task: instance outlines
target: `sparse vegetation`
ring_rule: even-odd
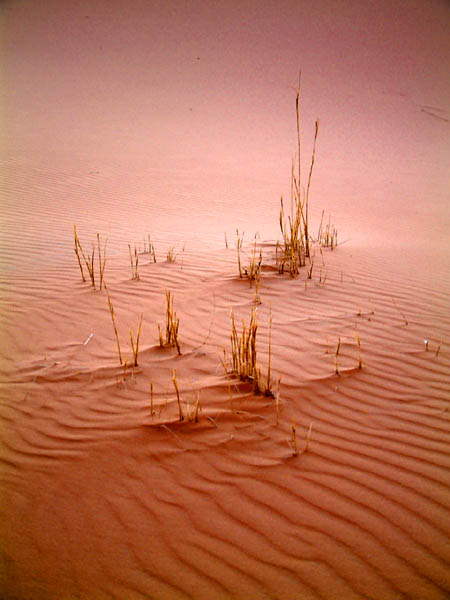
[[[140,279],[138,267],[139,263],[139,257],[138,252],[136,246],[134,246],[134,253],[132,253],[131,246],[132,245],[128,244],[130,261],[131,267],[132,279],[134,280],[138,280]]]
[[[123,364],[118,333],[116,324],[115,320],[114,311],[113,305],[108,290],[106,290],[107,294],[109,309],[113,325],[116,340],[118,352],[119,360],[121,365]]]
[[[131,328],[130,328],[129,332],[133,358],[131,363],[133,367],[138,365],[139,344],[143,317],[143,313],[141,313],[138,327],[136,335],[136,341],[134,338]],[[114,309],[108,289],[104,286],[107,292],[108,306],[111,317],[116,341],[120,365],[124,364],[122,355],[117,327],[115,319],[115,314]],[[124,372],[125,376],[127,365],[127,361],[125,361]]]
[[[239,277],[248,279],[251,287],[255,281],[253,304],[248,323],[242,320],[242,327],[238,328],[232,309],[230,338],[231,358],[229,363],[224,349],[223,365],[228,378],[228,392],[231,411],[236,414],[231,381],[238,393],[243,381],[251,384],[253,393],[273,398],[275,403],[277,425],[280,417],[280,378],[273,383],[272,362],[272,334],[273,320],[271,307],[269,317],[267,374],[262,375],[257,359],[257,336],[259,328],[257,306],[262,302],[259,293],[262,275],[263,253],[256,236],[247,253],[242,252],[244,234],[236,230],[236,242]],[[300,80],[296,96],[297,152],[291,166],[291,184],[290,215],[286,212],[282,197],[279,218],[282,239],[276,243],[276,266],[279,274],[288,273],[293,277],[297,276],[300,268],[306,267],[306,278],[318,280],[313,243],[319,243],[323,267],[324,263],[322,248],[334,248],[337,244],[337,232],[329,219],[327,226],[323,227],[324,211],[316,240],[311,237],[309,222],[309,197],[320,121],[316,120],[313,146],[309,169],[306,179],[301,168],[301,149]],[[125,385],[126,377],[135,377],[134,368],[138,366],[140,341],[143,317],[141,312],[136,333],[129,329],[132,358],[127,362],[122,355],[113,304],[104,280],[106,257],[106,239],[102,250],[99,233],[91,254],[85,256],[74,225],[75,250],[83,282],[87,280],[84,270],[86,266],[93,288],[102,290],[103,284],[107,292],[108,304],[115,336],[119,361],[123,368],[122,381]],[[198,422],[201,409],[199,391],[194,392],[193,404],[186,400],[184,388],[178,384],[177,370],[172,368],[172,377],[167,377],[166,401],[158,400],[159,417],[167,405],[169,394],[174,408],[174,391],[178,409],[178,421]],[[165,289],[165,326],[158,325],[159,347],[175,346],[180,356],[179,329],[180,320],[174,309],[174,299],[170,291]],[[297,427],[294,419],[292,423],[289,445],[294,457],[308,450],[312,428],[312,423],[307,434],[304,450],[300,450],[297,438]],[[141,248],[128,244],[132,280],[139,280],[139,256]],[[155,248],[149,234],[143,241],[143,253],[151,255],[156,264]],[[154,385],[152,380],[149,385],[150,414],[152,418],[157,414],[154,400]],[[341,337],[334,352],[335,374],[340,376],[339,355],[341,348]],[[175,262],[177,258],[176,248],[172,246],[167,249],[167,262]],[[363,368],[360,337],[355,334],[358,350],[358,369]],[[323,285],[326,279],[320,267],[319,285]],[[220,426],[209,414],[204,420],[208,419],[216,426]],[[229,247],[227,235],[225,231],[225,247]],[[98,264],[97,273],[93,267],[97,259]],[[245,386],[246,394],[251,386]],[[181,262],[183,268],[183,246]]]
[[[303,454],[307,452],[309,448],[309,444],[312,430],[312,423],[310,424],[308,432],[306,438],[304,450],[300,451],[297,442],[296,423],[294,419],[291,426],[291,439],[287,442],[292,451],[292,456],[298,456],[299,454]]]
[[[154,262],[156,263],[156,257],[154,245],[151,240],[150,234],[147,234],[147,239],[144,238],[143,242],[144,246],[143,253],[146,254],[150,254],[152,257]]]
[[[176,374],[176,370],[174,368],[172,376],[172,379],[176,394],[179,413],[179,420],[182,421],[184,420],[184,416],[181,404],[180,395],[177,380]]]
[[[332,251],[337,245],[338,234],[337,230],[334,225],[331,224],[331,217],[330,215],[328,223],[324,229],[323,226],[324,210],[322,211],[322,215],[317,238],[318,242],[322,248],[331,248]]]
[[[133,357],[133,365],[138,367],[138,363],[139,343],[142,324],[143,313],[141,313],[140,319],[136,336],[136,341],[134,341],[133,333],[132,332],[131,327],[129,331],[130,337],[130,341],[132,349]]]
[[[77,233],[76,225],[74,225],[74,250],[77,258],[83,282],[86,281],[81,258],[83,259],[90,278],[91,284],[95,290],[97,289],[95,271],[95,264],[96,246],[92,243],[92,252],[86,256],[84,252]],[[105,240],[103,248],[103,257],[102,255],[100,239],[99,233],[97,233],[97,245],[98,267],[98,280],[99,290],[101,291],[104,284],[104,273],[106,262],[106,247],[107,239]]]
[[[358,349],[358,369],[362,369],[363,365],[361,351],[361,345],[360,336],[357,334],[355,334],[355,339],[357,343]]]
[[[241,260],[240,251],[242,247],[243,239],[243,235],[245,234],[240,235],[238,229],[236,229],[237,240],[236,244],[237,250],[238,268],[239,272],[239,277],[242,278],[244,276],[241,264]]]
[[[167,255],[167,261],[170,262],[175,262],[177,255],[175,252],[175,248],[174,247],[170,247],[168,250]]]

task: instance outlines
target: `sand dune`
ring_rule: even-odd
[[[5,116],[0,164],[0,387],[1,395],[0,596],[6,600],[211,599],[266,600],[442,600],[450,596],[450,317],[448,177],[448,8],[439,2],[379,3],[284,2],[50,2],[4,2],[0,8],[6,85],[0,94]],[[302,181],[306,187],[316,116],[321,119],[310,201],[310,235],[316,238],[322,214],[337,227],[339,245],[332,250],[314,243],[311,259],[295,278],[277,269],[280,195],[289,211],[291,161],[297,154],[294,98],[299,59],[302,63]],[[258,320],[256,347],[264,392],[270,359],[270,393],[256,393],[252,381],[231,373],[231,312],[239,331],[254,309]],[[158,325],[166,332],[166,290],[170,290],[179,324],[179,347],[160,345]],[[240,260],[246,266],[262,252],[260,287],[239,276],[236,229],[244,236]],[[74,249],[74,224],[86,255],[94,250],[96,290],[91,286],[85,263],[83,282]],[[106,290],[99,286],[97,233],[106,259],[104,277],[112,303],[123,362],[119,356]],[[128,244],[138,265],[139,279],[134,278]],[[130,337],[135,347],[142,314],[136,367]]]
[[[295,280],[276,271],[274,242],[263,242],[263,273],[260,290],[258,349],[263,372],[268,361],[268,322],[272,310],[272,374],[279,384],[279,411],[273,398],[253,395],[250,385],[226,377],[219,358],[225,346],[229,354],[230,310],[247,322],[254,300],[254,289],[238,276],[235,247],[181,253],[173,263],[139,254],[140,281],[131,280],[127,245],[120,243],[104,269],[125,357],[130,360],[129,328],[136,332],[141,311],[143,318],[138,367],[125,370],[119,364],[106,294],[81,281],[67,221],[53,212],[53,229],[66,242],[67,252],[58,244],[58,261],[33,268],[31,276],[16,274],[13,287],[3,286],[2,421],[4,592],[6,598],[212,598],[445,598],[449,590],[449,376],[450,368],[448,294],[443,271],[438,275],[439,287],[428,284],[422,270],[411,273],[406,249],[400,265],[380,251],[351,247],[351,243],[318,253],[311,280],[304,270]],[[165,288],[171,290],[180,323],[181,357],[174,348],[159,348],[157,323],[164,323]],[[172,377],[175,368],[185,414],[193,410],[198,393],[200,400],[200,422],[180,422]],[[42,229],[26,228],[28,253],[39,253]],[[307,451],[293,457],[291,423],[295,421],[300,452],[313,425]],[[154,416],[150,411],[150,382],[153,386]],[[339,338],[338,376],[334,357]]]

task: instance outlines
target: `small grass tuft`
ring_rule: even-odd
[[[170,247],[168,250],[167,255],[167,261],[170,262],[175,262],[177,257],[177,254],[175,253],[175,249],[174,247]]]
[[[258,327],[256,308],[253,308],[251,314],[248,327],[243,322],[240,336],[237,330],[233,310],[231,314],[231,332],[230,336],[232,360],[232,372],[238,376],[243,381],[252,381],[255,392],[259,392],[259,371],[257,367],[256,358],[257,354],[256,349],[256,338]]]
[[[140,278],[138,268],[139,261],[139,257],[138,252],[136,246],[134,246],[134,253],[132,253],[131,246],[132,245],[128,244],[130,260],[132,277],[132,280],[139,280]]]
[[[179,319],[177,316],[173,306],[173,298],[169,290],[166,290],[166,315],[165,338],[160,325],[158,323],[159,340],[160,346],[176,346],[178,354],[181,355],[180,345],[178,339],[179,323]]]
[[[318,232],[317,240],[322,248],[330,248],[332,251],[338,244],[338,234],[337,230],[334,225],[331,224],[331,217],[330,215],[328,223],[324,229],[323,225],[324,211],[322,211],[322,215],[320,224]]]
[[[253,392],[257,394],[261,393],[268,397],[275,397],[272,388],[271,361],[271,345],[272,315],[270,312],[269,329],[269,352],[267,374],[266,381],[264,382],[261,374],[261,370],[257,363],[257,355],[256,340],[258,328],[257,313],[257,309],[253,305],[248,325],[243,322],[240,334],[237,329],[233,309],[231,312],[231,331],[230,335],[231,353],[231,365],[228,365],[225,348],[221,359],[222,364],[227,375],[232,374],[238,377],[243,382],[247,381],[253,383]]]

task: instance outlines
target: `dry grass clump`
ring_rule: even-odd
[[[175,253],[175,249],[174,247],[170,247],[168,250],[167,255],[167,261],[170,262],[175,262],[177,257],[177,254]]]
[[[331,215],[325,229],[323,226],[324,211],[322,211],[322,215],[320,224],[318,232],[317,240],[321,247],[326,248],[331,248],[332,251],[337,245],[338,243],[338,234],[337,230],[334,225],[331,224]]]
[[[261,374],[261,370],[257,363],[257,352],[256,341],[258,328],[257,313],[255,305],[252,309],[248,326],[243,321],[241,333],[238,332],[233,311],[231,313],[231,331],[230,335],[231,351],[231,365],[227,365],[226,352],[224,349],[224,357],[222,362],[226,373],[235,375],[243,382],[248,381],[252,383],[254,393],[262,393],[267,396],[273,397],[271,373],[271,339],[272,317],[270,315],[269,332],[269,351],[266,381],[264,382]]]
[[[262,250],[259,251],[259,255],[257,255],[256,242],[256,235],[255,239],[249,265],[246,267],[242,265],[241,256],[241,250],[243,242],[243,233],[242,237],[236,229],[237,239],[236,245],[237,249],[237,253],[239,276],[241,278],[247,277],[250,283],[250,287],[254,281],[259,281],[262,262]]]
[[[87,281],[86,279],[83,268],[82,258],[87,269],[92,287],[96,290],[95,260],[96,252],[97,250],[98,264],[98,277],[97,281],[100,290],[100,292],[104,284],[104,273],[106,262],[106,247],[107,239],[105,239],[103,250],[103,257],[102,255],[99,232],[97,235],[97,247],[92,243],[92,252],[86,256],[83,249],[77,233],[76,225],[74,225],[74,249],[79,266],[83,282]]]
[[[253,382],[255,390],[259,391],[259,370],[257,366],[257,360],[256,339],[258,327],[257,316],[256,310],[253,307],[248,326],[243,322],[240,336],[237,330],[233,310],[231,314],[231,332],[230,339],[231,343],[232,365],[232,372],[238,376],[243,381],[249,380]]]
[[[291,177],[291,208],[290,215],[286,219],[283,198],[281,202],[279,221],[283,242],[280,246],[277,242],[277,266],[279,273],[289,272],[293,278],[297,275],[300,267],[305,266],[306,259],[310,257],[309,210],[309,195],[311,180],[315,159],[316,144],[319,127],[319,120],[315,121],[315,131],[312,155],[306,188],[302,189],[301,168],[301,141],[300,106],[300,80],[296,96],[297,147],[297,158],[292,162]]]
[[[188,400],[182,401],[180,387],[178,380],[176,369],[172,369],[172,383],[175,393],[178,411],[178,420],[187,423],[192,422],[197,423],[199,422],[201,409],[200,402],[200,391],[194,388],[192,383],[193,403]],[[153,418],[157,413],[154,400],[154,387],[153,382],[150,382],[150,416]],[[165,402],[160,405],[158,416],[160,419],[164,410],[167,408],[169,400],[169,388],[167,388],[165,395]],[[159,425],[164,427],[164,423]]]
[[[165,336],[163,334],[160,324],[158,324],[159,340],[161,347],[166,346],[176,346],[178,354],[181,355],[181,352],[178,338],[179,324],[179,320],[173,307],[173,298],[169,290],[166,290],[166,313]]]

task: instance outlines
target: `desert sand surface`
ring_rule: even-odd
[[[450,319],[449,238],[450,10],[446,2],[197,2],[39,1],[1,3],[2,116],[0,232],[0,385],[1,395],[0,596],[6,600],[208,599],[279,600],[441,600],[450,596]],[[290,212],[291,164],[297,160],[295,96],[301,66],[302,186],[307,187],[316,118],[321,119],[309,196],[311,254],[297,276],[279,272],[280,196]],[[239,333],[254,310],[258,323],[256,347],[264,394],[231,372],[232,313]],[[167,290],[177,316],[179,348],[165,344]],[[322,213],[338,230],[337,247],[323,247],[317,239]],[[262,254],[258,285],[239,273],[236,229],[243,238],[240,256],[242,270]],[[82,257],[84,282],[74,250],[74,225],[85,255],[94,257],[95,290]],[[109,294],[120,344],[121,364],[108,299]]]

